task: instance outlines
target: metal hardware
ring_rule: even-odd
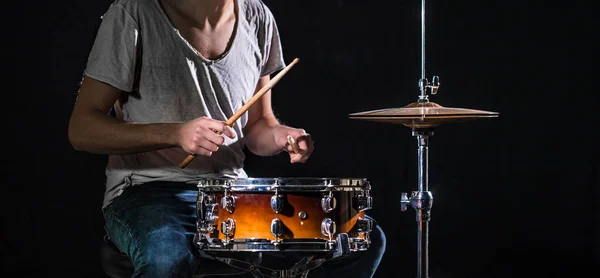
[[[221,225],[221,231],[225,236],[229,238],[234,236],[236,227],[235,220],[231,218],[228,218],[228,219],[222,222]]]
[[[322,234],[326,236],[331,240],[332,236],[335,234],[336,230],[336,224],[333,220],[329,218],[325,218],[322,222],[321,227]]]
[[[271,198],[270,205],[274,213],[278,214],[282,211],[284,202],[283,199],[278,193],[277,189],[276,188],[275,193]]]
[[[366,233],[370,233],[372,231],[373,225],[372,220],[368,219],[365,219],[358,217],[356,224],[357,230],[358,233],[362,234]]]
[[[221,207],[225,210],[229,212],[231,215],[235,209],[235,199],[233,196],[229,195],[227,195],[227,190],[224,191],[224,195],[221,199]]]
[[[336,199],[333,195],[331,191],[329,191],[329,194],[325,196],[321,199],[321,206],[322,210],[326,213],[330,213],[332,211],[336,208]]]
[[[282,221],[278,218],[276,218],[272,220],[270,227],[271,234],[273,234],[276,238],[282,235],[283,233],[283,225]]]

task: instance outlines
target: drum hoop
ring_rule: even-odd
[[[218,239],[219,243],[212,246],[208,244],[205,240],[197,241],[197,243],[202,250],[211,252],[228,251],[249,251],[253,252],[257,251],[266,252],[272,251],[279,252],[331,252],[336,250],[336,245],[327,243],[335,243],[335,241],[329,241],[325,239],[319,239],[302,238],[298,239],[287,239],[279,241],[276,245],[271,239],[236,239],[226,242]],[[361,238],[349,238],[350,252],[364,251],[368,249],[370,243],[368,240]]]
[[[276,178],[222,178],[202,179],[198,182],[197,187],[203,190],[220,190],[227,189],[231,191],[272,191],[277,189],[284,191],[289,190],[312,191],[316,190],[321,191],[352,191],[362,189],[370,189],[370,182],[365,178],[331,178],[291,177],[278,177]]]

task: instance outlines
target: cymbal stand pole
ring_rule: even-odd
[[[426,77],[425,62],[426,62],[425,55],[426,51],[425,42],[425,14],[426,10],[425,5],[425,0],[421,0],[421,77],[419,80],[420,96],[419,94],[418,102],[427,102],[429,101],[427,93],[427,89],[430,88],[431,90],[431,94],[436,94],[439,86],[439,76],[433,76],[431,84]]]
[[[426,78],[425,63],[425,0],[421,0],[421,78],[419,82],[420,91],[419,102],[428,102],[428,97],[426,92],[427,88],[426,88],[428,82]]]
[[[431,216],[431,209],[433,201],[433,194],[429,191],[428,162],[428,152],[429,138],[433,135],[433,131],[429,129],[421,130],[417,129],[413,129],[412,134],[417,138],[418,146],[418,191],[413,191],[409,199],[406,192],[401,194],[401,210],[405,212],[409,203],[416,212],[416,219],[418,223],[417,228],[417,253],[418,257],[417,262],[417,278],[429,278],[429,223]]]

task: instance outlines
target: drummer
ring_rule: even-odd
[[[270,91],[266,93],[230,127],[224,122],[269,81],[272,75],[285,67],[277,25],[272,12],[259,0],[115,0],[106,10],[91,48],[69,124],[68,137],[74,148],[81,151],[108,155],[109,159],[105,169],[106,187],[102,208],[107,232],[114,244],[130,258],[135,268],[134,277],[191,277],[198,264],[218,264],[201,260],[191,241],[196,230],[195,205],[197,194],[194,185],[198,178],[247,177],[244,168],[244,148],[259,156],[269,156],[288,151],[291,163],[305,163],[315,149],[312,138],[305,130],[281,124],[272,111]],[[333,261],[325,275],[371,277],[379,264],[385,247],[385,236],[377,227],[369,252],[349,259],[336,268]],[[197,157],[184,168],[178,167],[179,161],[191,154]],[[298,145],[295,151],[288,142],[288,136]],[[232,267],[231,272],[240,272]]]

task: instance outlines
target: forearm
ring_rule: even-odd
[[[100,154],[129,154],[149,151],[177,146],[177,141],[176,137],[178,124],[170,124],[166,123],[156,124],[151,124],[129,123],[112,117],[100,111],[87,111],[81,116],[72,118],[69,124],[69,139],[75,149]]]
[[[278,145],[275,139],[276,138],[275,133],[282,126],[274,115],[262,116],[259,120],[246,127],[246,145],[251,152],[260,156],[269,156],[277,154],[283,150],[282,146]]]

